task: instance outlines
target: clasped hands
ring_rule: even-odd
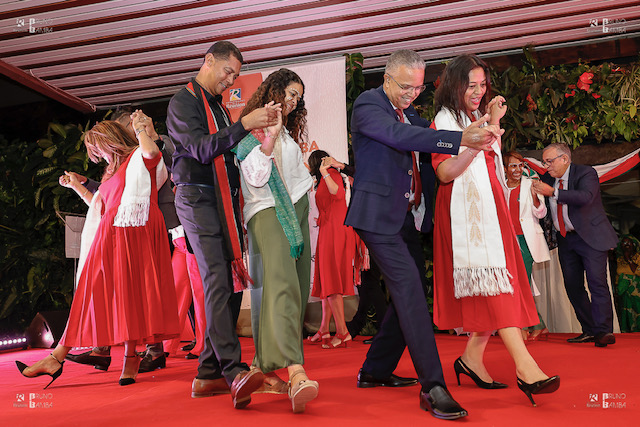
[[[332,167],[339,171],[343,168],[344,168],[344,164],[340,162],[339,162],[332,157],[331,156],[327,156],[322,158],[321,164],[319,167],[320,172],[323,176],[327,174],[330,167]]]
[[[280,124],[282,120],[281,113],[282,115],[282,104],[271,101],[263,107],[254,110],[241,118],[241,122],[245,130],[261,129],[276,126],[280,120]]]
[[[500,142],[500,138],[504,131],[499,125],[499,121],[505,114],[507,110],[506,101],[502,96],[495,96],[487,105],[487,113],[477,120],[471,123],[468,127],[463,130],[461,145],[466,146],[474,150],[479,150],[490,151],[493,143],[497,141]],[[486,126],[482,127],[486,122],[490,123]]]
[[[131,121],[131,125],[137,137],[139,133],[144,132],[154,141],[158,139],[159,137],[155,129],[153,124],[153,120],[145,115],[142,111],[138,109],[133,112],[130,117]]]
[[[552,197],[554,194],[554,187],[551,186],[539,180],[535,180],[532,184],[532,188],[535,193],[538,194],[548,197]]]

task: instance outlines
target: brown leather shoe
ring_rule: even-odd
[[[288,383],[282,380],[275,372],[270,372],[272,373],[264,374],[264,379],[263,384],[253,393],[281,394],[287,394],[289,387]]]
[[[264,383],[264,376],[261,370],[257,367],[253,367],[249,370],[238,373],[230,387],[232,400],[233,400],[234,408],[241,409],[247,406],[251,400],[251,394],[259,388]]]
[[[193,398],[208,397],[220,394],[230,394],[230,389],[224,378],[212,379],[202,379],[194,378],[192,385],[192,392],[191,397]]]

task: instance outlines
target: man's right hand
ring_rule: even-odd
[[[263,107],[255,110],[240,119],[245,130],[259,129],[277,125],[278,121],[278,113],[282,111],[281,103],[276,104],[272,101]]]
[[[471,123],[468,127],[463,130],[461,144],[468,147],[487,151],[491,150],[491,146],[495,140],[496,140],[504,133],[504,129],[502,129],[497,125],[489,125],[484,127],[480,127],[489,120],[490,116],[487,114],[479,119]]]

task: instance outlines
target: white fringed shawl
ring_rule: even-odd
[[[125,184],[120,203],[113,225],[117,227],[134,227],[143,226],[147,223],[149,215],[151,188],[151,178],[149,172],[144,163],[141,149],[138,147],[132,154],[126,169]],[[90,204],[81,236],[81,248],[78,269],[76,277],[76,286],[82,272],[89,250],[93,243],[101,219],[102,205],[102,198],[98,190],[94,195]],[[156,168],[156,184],[159,189],[169,177],[162,156]]]
[[[452,236],[454,289],[456,298],[475,296],[493,296],[505,293],[513,294],[512,277],[506,267],[505,252],[493,193],[484,155],[477,155],[463,173],[453,181],[450,211]],[[458,124],[453,113],[447,109],[441,109],[434,119],[437,130],[448,130],[461,131],[472,122],[468,117],[463,116],[463,128]],[[492,147],[496,154],[495,158],[496,170],[499,179],[505,181],[499,144],[495,142]],[[465,151],[467,147],[460,147],[459,155]]]

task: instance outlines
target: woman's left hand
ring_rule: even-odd
[[[506,101],[504,97],[498,95],[493,98],[487,105],[487,113],[490,114],[490,124],[497,124],[502,117],[506,114],[507,108]]]

